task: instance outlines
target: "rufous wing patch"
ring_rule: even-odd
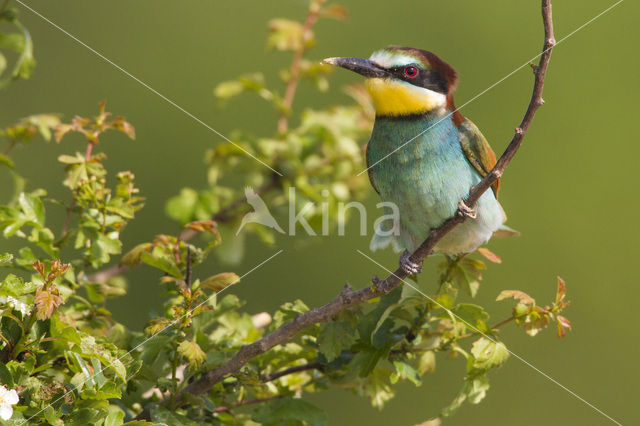
[[[493,169],[497,161],[495,153],[491,148],[489,144],[480,131],[470,120],[463,117],[458,127],[459,133],[459,140],[463,151],[469,162],[483,178]],[[500,184],[499,178],[492,186],[493,191],[497,199]]]

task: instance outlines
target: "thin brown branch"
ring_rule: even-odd
[[[74,197],[66,211],[66,214],[65,219],[61,233],[61,237],[59,241],[63,241],[67,235],[71,220],[74,209],[75,209],[76,201],[75,197]]]
[[[216,408],[214,412],[222,412],[224,411],[229,412],[233,408],[264,403],[283,398],[286,396],[284,395],[277,395],[269,397],[254,399],[252,400],[240,401],[233,403],[230,407],[222,406]]]
[[[516,319],[517,318],[513,316],[508,318],[507,318],[491,326],[492,329],[496,329]]]
[[[495,324],[490,327],[492,329],[496,329],[510,322],[515,320],[517,317],[513,316],[510,317],[505,319]],[[476,335],[482,334],[482,333],[475,331],[477,332],[469,332],[458,337],[457,340],[465,339]]]
[[[271,373],[261,375],[261,379],[263,382],[267,382],[275,380],[279,378],[287,375],[296,373],[315,369],[321,371],[325,368],[321,363],[317,362],[313,362],[302,365],[291,367],[286,369]]]
[[[288,128],[288,115],[291,109],[300,78],[300,67],[303,56],[307,49],[307,37],[310,33],[317,20],[322,7],[326,0],[316,0],[312,2],[303,27],[301,45],[294,54],[289,70],[289,80],[286,87],[283,102],[283,110],[280,114],[277,126],[278,132],[285,133]]]
[[[298,315],[291,321],[257,341],[242,347],[229,361],[214,369],[206,372],[201,378],[187,386],[179,395],[178,400],[185,392],[198,395],[206,392],[214,385],[227,376],[237,373],[249,360],[266,352],[275,346],[290,340],[305,328],[318,323],[329,321],[341,312],[348,308],[386,294],[398,287],[407,276],[401,268],[397,268],[395,272],[382,281],[375,277],[371,286],[355,291],[347,284],[338,296],[327,304]],[[525,114],[510,143],[491,172],[476,185],[470,189],[468,197],[464,201],[467,206],[473,208],[480,197],[503,173],[505,169],[519,148],[537,110],[542,104],[542,91],[552,49],[555,44],[553,30],[550,0],[542,0],[542,13],[545,36],[542,53],[535,72],[535,79],[532,96]],[[411,261],[420,263],[432,252],[435,245],[452,229],[467,219],[464,208],[460,207],[457,215],[447,220],[440,226],[432,230],[427,238],[411,256]]]

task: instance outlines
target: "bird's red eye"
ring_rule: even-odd
[[[413,78],[417,76],[418,72],[417,68],[412,66],[411,66],[404,68],[404,73],[406,77]]]

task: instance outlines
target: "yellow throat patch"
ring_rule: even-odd
[[[366,79],[366,88],[372,98],[377,115],[390,116],[394,116],[418,114],[422,114],[433,110],[442,108],[446,106],[446,96],[442,94],[423,88],[391,79],[374,78]]]

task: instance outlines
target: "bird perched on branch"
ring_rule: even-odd
[[[373,101],[376,113],[375,123],[366,153],[369,177],[372,185],[383,201],[392,202],[398,207],[400,220],[394,229],[378,228],[371,242],[371,249],[383,248],[393,242],[394,246],[405,249],[399,264],[408,275],[420,272],[420,265],[410,261],[409,256],[429,235],[430,230],[437,227],[461,209],[470,218],[446,235],[435,247],[435,251],[449,255],[459,255],[472,252],[495,235],[518,235],[503,224],[507,217],[497,199],[499,181],[480,197],[474,209],[469,208],[463,203],[471,188],[490,172],[496,163],[496,156],[479,129],[455,109],[453,95],[458,79],[455,69],[431,52],[415,48],[391,46],[373,53],[369,59],[343,57],[327,58],[323,62],[356,72],[366,78],[366,87]]]

